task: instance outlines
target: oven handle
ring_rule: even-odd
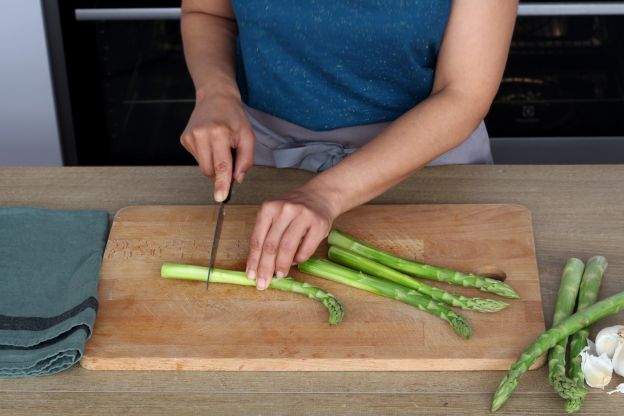
[[[130,20],[175,20],[180,18],[181,8],[99,8],[97,9],[75,9],[75,16],[77,21],[94,21],[105,20],[109,21]]]
[[[607,15],[624,15],[624,2],[580,2],[560,3],[545,2],[541,3],[520,4],[518,10],[518,16],[584,16]]]
[[[586,15],[624,15],[624,2],[612,2],[582,3],[576,2],[572,3],[545,3],[519,4],[518,16],[572,16],[577,15],[581,16]],[[97,9],[75,9],[76,20],[80,21],[115,20],[175,20],[180,18],[180,8],[101,8]]]

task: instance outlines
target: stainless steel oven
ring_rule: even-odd
[[[179,30],[179,0],[43,0],[64,158],[67,165],[130,165],[193,164],[193,159],[180,147],[178,139],[195,104],[193,86],[185,66]],[[486,121],[496,163],[624,163],[624,1],[601,2],[539,1],[523,0],[521,4],[509,59],[503,81]]]

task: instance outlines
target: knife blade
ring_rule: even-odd
[[[223,220],[225,213],[225,205],[229,202],[231,195],[234,182],[233,174],[232,176],[226,199],[219,203],[219,204],[212,242],[209,260],[206,284],[206,290],[208,289],[212,270],[214,267],[216,259]],[[232,156],[232,174],[234,171],[234,163],[236,159],[236,150],[232,148],[231,150]]]

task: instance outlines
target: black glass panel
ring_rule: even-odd
[[[66,7],[62,12],[63,30],[78,160],[80,165],[138,165],[193,164],[194,160],[180,145],[179,139],[194,106],[194,88],[185,64],[178,20],[94,21],[76,21],[74,14],[75,8],[109,7],[141,7],[150,2],[118,3],[113,2],[75,1],[73,7]],[[150,7],[179,6],[179,2],[151,2]]]
[[[517,22],[507,67],[498,93],[486,121],[490,134],[495,137],[550,136],[624,136],[624,118],[614,116],[624,113],[624,56],[621,42],[624,37],[623,16],[576,16],[572,17],[520,17]]]

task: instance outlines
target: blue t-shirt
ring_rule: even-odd
[[[450,0],[232,0],[239,29],[238,46],[238,81],[244,101],[250,106],[312,130],[322,130],[394,120],[430,95],[437,57],[450,12]]]

